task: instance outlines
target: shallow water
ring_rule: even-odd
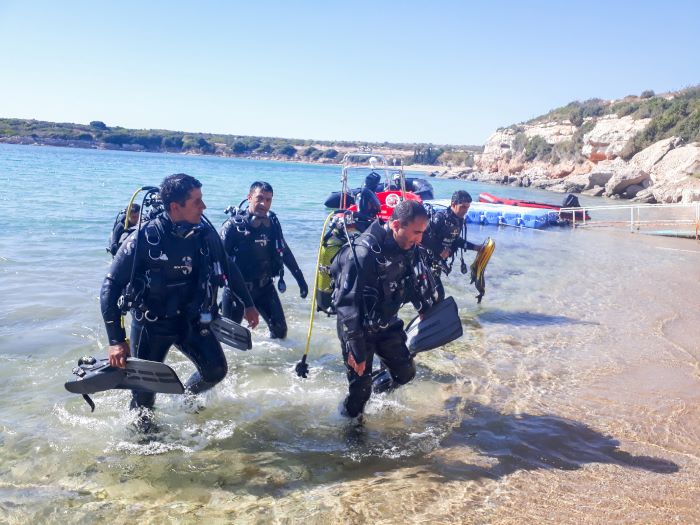
[[[325,211],[319,203],[338,186],[339,168],[212,158],[0,145],[0,197],[6,222],[0,238],[0,438],[0,522],[18,523],[235,522],[379,523],[412,522],[467,523],[700,523],[700,381],[698,312],[700,304],[700,245],[694,241],[644,236],[605,229],[531,231],[512,228],[470,227],[468,236],[474,243],[493,236],[498,246],[487,271],[487,291],[481,306],[458,268],[446,281],[448,292],[456,296],[466,335],[459,341],[418,357],[418,378],[403,389],[371,399],[363,428],[349,426],[337,410],[347,388],[332,319],[316,317],[308,380],[298,379],[292,370],[304,349],[310,303],[299,299],[292,279],[283,300],[290,328],[289,339],[273,343],[259,327],[251,352],[227,351],[230,372],[226,380],[191,406],[175,395],[158,397],[158,432],[147,439],[130,431],[127,392],[115,391],[95,395],[95,414],[79,397],[67,393],[62,386],[80,355],[106,353],[97,293],[110,259],[104,250],[115,215],[138,185],[157,184],[165,174],[184,171],[201,179],[211,221],[220,225],[225,207],[242,199],[251,180],[266,179],[275,187],[274,207],[309,283]],[[447,197],[456,188],[555,202],[561,197],[536,191],[452,181],[434,181],[437,197]],[[187,359],[174,350],[167,359],[183,380],[194,369]],[[587,205],[604,204],[601,199],[582,199]]]

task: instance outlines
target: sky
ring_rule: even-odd
[[[443,1],[267,1],[88,1],[0,0],[0,116],[80,123],[101,120],[109,126],[309,139],[480,145],[498,128],[525,121],[575,100],[619,98],[651,89],[660,93],[700,84],[700,1],[508,1],[491,2]]]

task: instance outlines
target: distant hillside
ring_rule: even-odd
[[[325,141],[185,132],[164,130],[134,130],[115,126],[111,127],[100,121],[93,121],[88,124],[58,123],[34,120],[0,118],[0,142],[23,144],[34,144],[73,147],[158,152],[187,153],[254,158],[270,158],[282,160],[299,160],[311,162],[339,162],[343,152],[367,148],[401,158],[404,164],[420,164],[437,165],[443,161],[459,165],[469,165],[473,160],[473,154],[482,150],[481,146],[462,146],[396,143],[379,143],[344,141]]]

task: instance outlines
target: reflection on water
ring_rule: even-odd
[[[445,280],[446,291],[457,299],[465,334],[459,341],[417,357],[417,379],[393,393],[372,396],[363,426],[350,425],[337,411],[347,387],[332,318],[316,318],[309,360],[311,375],[303,381],[293,372],[305,346],[310,303],[299,300],[294,283],[282,298],[289,325],[289,339],[272,342],[263,328],[256,331],[251,352],[227,351],[230,374],[220,385],[191,404],[177,396],[159,395],[156,406],[157,432],[145,436],[132,431],[127,391],[97,393],[95,413],[62,387],[79,356],[105,354],[104,330],[99,312],[99,287],[110,260],[103,250],[115,214],[136,186],[158,182],[164,174],[185,171],[201,179],[212,222],[222,222],[225,206],[244,197],[251,179],[268,179],[276,189],[274,206],[308,282],[325,213],[318,205],[337,184],[337,168],[204,158],[0,146],[0,172],[5,219],[14,226],[0,237],[0,501],[0,523],[208,522],[219,523],[395,523],[401,521],[431,523],[640,523],[699,522],[700,368],[695,314],[700,296],[700,248],[692,241],[635,236],[628,233],[555,229],[541,233],[511,228],[469,227],[471,242],[494,236],[498,245],[487,270],[486,296],[477,306],[474,288],[456,271]],[[435,180],[434,187],[441,197],[463,187],[473,194],[496,189],[474,183]],[[194,366],[174,349],[167,360],[180,377],[188,377]],[[543,201],[541,192],[518,189],[514,197]]]

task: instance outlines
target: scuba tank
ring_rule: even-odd
[[[316,291],[316,310],[325,313],[329,316],[335,314],[332,298],[333,288],[333,280],[331,274],[331,265],[341,249],[359,235],[352,212],[339,212],[324,235],[319,251],[319,261]]]

